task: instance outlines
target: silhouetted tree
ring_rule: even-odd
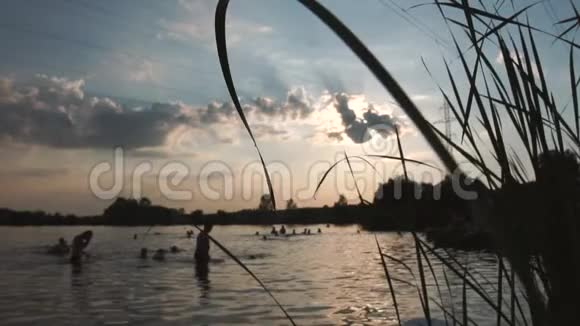
[[[118,225],[141,225],[164,224],[171,224],[176,216],[178,211],[161,206],[151,205],[148,199],[144,202],[146,204],[142,206],[143,198],[139,201],[132,199],[126,199],[122,197],[118,197],[110,206],[106,208],[103,215],[105,224]]]
[[[261,196],[259,205],[258,209],[262,211],[271,211],[274,209],[273,204],[273,203],[269,194],[265,194]]]
[[[292,198],[288,200],[286,204],[286,209],[295,209],[299,207],[297,205]]]
[[[335,202],[334,207],[344,207],[348,206],[348,202],[346,197],[342,194],[340,194],[337,202]]]
[[[148,207],[151,206],[152,203],[150,199],[146,197],[142,197],[139,201],[139,205],[144,207]]]

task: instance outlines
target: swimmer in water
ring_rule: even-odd
[[[84,250],[88,245],[91,239],[93,234],[91,230],[88,230],[74,237],[72,244],[72,248],[71,253],[70,262],[74,264],[80,264],[83,255],[85,255]]]
[[[296,229],[293,229],[292,234],[295,235],[296,235]]]
[[[165,259],[165,254],[166,250],[162,249],[158,249],[155,253],[152,258],[155,260],[160,261],[166,260]]]
[[[65,255],[69,253],[70,249],[70,248],[65,239],[61,237],[58,242],[58,243],[52,246],[48,249],[48,253],[50,254],[61,255]]]
[[[196,248],[194,256],[195,264],[195,274],[198,279],[207,281],[209,273],[209,267],[210,255],[209,256],[210,243],[209,234],[214,226],[208,223],[204,225],[204,228],[198,235],[196,243]]]
[[[284,225],[282,225],[282,226],[279,233],[282,235],[285,235],[286,234],[286,230]]]
[[[271,232],[272,235],[276,235],[276,236],[278,235],[278,231],[277,231],[275,226],[273,226]]]
[[[319,234],[323,232],[320,230],[322,229],[318,228],[317,233],[319,233]]]
[[[196,248],[194,256],[196,264],[207,264],[210,259],[209,253],[210,245],[209,234],[214,226],[210,224],[205,224],[202,232],[198,235],[196,243]]]
[[[139,258],[143,259],[147,259],[148,253],[148,249],[146,248],[141,248]]]
[[[170,252],[173,253],[177,253],[182,250],[178,247],[174,245],[170,247]]]

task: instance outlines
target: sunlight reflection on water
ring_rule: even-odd
[[[156,227],[146,236],[142,236],[148,227],[132,228],[92,227],[95,236],[87,251],[93,256],[76,272],[64,259],[44,254],[44,246],[55,242],[61,235],[68,240],[89,227],[0,227],[0,317],[3,325],[32,324],[70,325],[91,324],[107,325],[148,324],[188,325],[195,324],[286,324],[284,316],[254,280],[216,248],[212,247],[211,254],[218,262],[210,264],[209,280],[196,280],[193,264],[193,241],[186,238],[184,226]],[[356,233],[356,226],[322,228],[323,234],[264,241],[253,235],[257,230],[262,234],[269,233],[269,228],[243,226],[227,227],[217,226],[211,234],[241,259],[262,279],[299,324],[325,325],[348,324],[396,324],[390,296],[372,233]],[[387,233],[378,235],[382,245],[387,252],[413,265],[415,251],[410,237]],[[415,288],[397,284],[397,297],[405,320],[422,315]],[[175,254],[168,254],[165,262],[137,259],[140,247],[168,249],[172,244],[185,250]],[[496,270],[493,255],[486,261],[478,261],[477,269],[493,280]],[[490,312],[476,303],[469,316],[486,324]],[[393,272],[403,279],[411,280],[406,270],[393,265]],[[460,288],[459,280],[452,278],[451,282]],[[132,239],[134,233],[140,234],[137,240]],[[308,226],[314,231],[320,226]],[[301,231],[305,226],[296,226]]]

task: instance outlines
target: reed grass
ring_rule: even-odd
[[[497,297],[492,298],[470,272],[467,263],[462,264],[450,255],[442,255],[413,232],[419,280],[412,274],[427,324],[431,324],[432,311],[429,302],[433,303],[455,324],[464,325],[473,324],[468,309],[468,292],[477,294],[496,314],[495,322],[499,325],[531,324],[535,326],[554,325],[580,325],[580,315],[576,310],[580,305],[580,239],[580,224],[577,220],[579,194],[577,184],[578,166],[580,155],[580,112],[577,88],[580,82],[577,78],[574,56],[580,45],[566,38],[580,23],[580,15],[572,2],[574,16],[554,23],[568,26],[564,32],[554,35],[531,25],[526,12],[536,4],[515,9],[517,2],[510,1],[514,13],[506,17],[498,13],[507,1],[477,2],[466,0],[433,0],[430,4],[439,11],[450,33],[463,74],[453,74],[446,59],[444,65],[450,85],[449,91],[439,85],[439,90],[461,128],[460,141],[450,139],[427,120],[396,80],[356,35],[324,6],[314,0],[297,0],[335,33],[354,53],[391,95],[421,133],[449,173],[456,177],[464,176],[455,158],[446,148],[445,143],[453,148],[461,160],[466,160],[482,177],[475,182],[479,197],[471,206],[472,214],[492,236],[498,257]],[[542,57],[535,40],[538,34],[553,37],[553,41],[569,46],[569,71],[572,118],[564,118],[565,109],[556,100],[545,73]],[[253,142],[262,163],[272,201],[275,197],[266,165],[238,99],[229,67],[226,39],[226,14],[229,0],[219,0],[215,20],[216,41],[220,63],[229,93],[240,117]],[[423,268],[425,262],[436,280],[431,261],[435,260],[442,266],[446,287],[452,293],[445,269],[462,280],[462,316],[430,297]],[[393,281],[399,280],[390,275],[386,258],[411,270],[405,263],[382,251],[377,240],[377,246],[399,323],[401,322]],[[374,157],[401,161],[407,180],[407,163],[429,165],[405,157],[397,128],[395,128],[400,157],[383,155]],[[349,158],[345,152],[345,158],[335,163],[325,174],[317,187],[316,192],[330,171],[342,161],[346,161],[354,178]],[[529,318],[524,312],[517,292],[523,288],[525,303],[530,313]],[[504,291],[510,293],[509,312],[504,309]],[[484,159],[485,143],[491,144],[491,159]],[[504,59],[501,68],[494,64],[498,51]],[[515,130],[515,139],[504,139],[506,130]],[[467,94],[458,88],[464,78],[467,82]],[[485,47],[493,46],[495,51],[491,53]],[[437,282],[438,294],[442,302],[441,292]],[[523,147],[521,154],[513,148]],[[359,199],[364,202],[357,187]]]
[[[287,319],[292,325],[296,325],[293,319],[282,305],[268,288],[261,280],[258,276],[257,276],[238,258],[229,250],[217,240],[212,237],[211,235],[207,234],[208,238],[219,248],[227,255],[233,260],[245,271],[255,280],[270,297],[274,301],[277,306],[284,314]],[[200,232],[202,232],[202,229],[195,225],[193,226]]]

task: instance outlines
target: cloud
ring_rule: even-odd
[[[392,134],[396,126],[403,123],[397,118],[388,114],[379,114],[371,104],[363,114],[362,118],[358,118],[354,110],[348,105],[351,98],[347,93],[338,93],[334,95],[335,102],[334,105],[340,116],[343,125],[345,129],[341,132],[332,131],[327,133],[328,137],[333,139],[340,140],[344,132],[353,142],[358,144],[366,142],[370,140],[373,133],[376,133],[385,138]]]
[[[434,96],[426,94],[418,94],[411,96],[411,99],[415,102],[430,101],[434,100]]]
[[[264,124],[255,124],[252,126],[252,130],[254,134],[257,138],[263,138],[267,137],[280,136],[288,134],[288,131],[284,130],[278,129],[270,125]]]
[[[69,170],[65,168],[20,168],[20,169],[4,171],[0,171],[0,177],[27,177],[36,178],[53,177],[64,176],[68,174]]]
[[[162,39],[170,39],[178,41],[199,41],[211,43],[213,45],[215,39],[214,34],[214,25],[213,16],[215,5],[212,1],[202,0],[178,0],[178,5],[186,11],[187,17],[181,20],[161,20],[159,24],[163,30],[158,36]],[[229,17],[227,22],[228,38],[229,45],[234,45],[245,39],[261,35],[267,35],[272,33],[272,27],[233,17]]]
[[[153,81],[157,80],[155,72],[153,63],[151,61],[145,60],[138,65],[136,68],[129,72],[128,76],[129,80],[138,82]]]
[[[210,142],[234,143],[238,137],[240,121],[234,106],[230,103],[211,102],[206,107],[195,107],[180,103],[156,103],[130,107],[105,97],[92,97],[85,94],[84,88],[85,84],[84,80],[73,80],[39,75],[26,83],[15,85],[11,80],[0,78],[0,141],[6,144],[29,144],[60,148],[110,148],[119,146],[128,150],[148,150],[143,152],[135,151],[134,155],[161,157],[165,156],[165,152],[151,152],[153,148],[171,145],[170,136],[182,128],[195,130],[195,137]],[[287,135],[287,131],[272,127],[271,122],[275,120],[303,120],[309,117],[315,110],[305,90],[300,87],[288,92],[284,100],[280,101],[266,97],[257,97],[249,101],[245,101],[243,105],[248,118],[260,122],[251,124],[258,137]],[[200,143],[195,138],[192,144]]]
[[[177,105],[156,103],[147,108],[126,108],[108,98],[86,97],[83,90],[84,80],[70,80],[39,75],[29,85],[17,87],[8,80],[3,80],[0,93],[0,140],[7,142],[41,145],[60,148],[108,148],[120,146],[128,149],[163,145],[167,134],[177,126],[189,123],[190,116]]]
[[[339,142],[343,140],[343,132],[328,132],[327,134],[328,138],[335,140]]]
[[[211,11],[211,3],[206,0],[178,0],[178,2],[179,6],[189,12],[210,11]]]
[[[170,159],[180,158],[184,159],[189,158],[193,158],[197,156],[196,153],[189,152],[189,153],[184,152],[178,153],[173,152],[167,149],[140,149],[134,150],[129,152],[128,155],[135,158],[150,159],[167,159],[172,158]]]
[[[191,10],[189,18],[182,20],[171,20],[161,19],[158,23],[162,30],[157,36],[160,40],[169,40],[183,42],[200,42],[213,45],[215,41],[213,16],[200,10]],[[228,45],[232,46],[238,44],[242,41],[257,37],[269,35],[273,32],[272,27],[232,17],[228,19],[226,27],[228,31],[227,36]],[[197,7],[197,5],[191,4],[185,8],[192,8]]]
[[[182,154],[190,158],[208,146],[218,144],[237,144],[244,138],[240,136],[245,132],[235,108],[230,102],[212,102],[205,106],[196,107],[179,102],[124,105],[110,98],[87,96],[84,90],[85,80],[74,80],[38,75],[33,80],[17,85],[10,80],[0,78],[0,143],[3,147],[16,145],[21,146],[35,145],[65,149],[108,149],[121,146],[133,157],[160,159]],[[388,114],[380,114],[369,104],[359,118],[349,103],[354,96],[343,93],[330,94],[325,92],[318,96],[310,96],[303,87],[289,90],[282,100],[262,96],[247,100],[240,100],[255,137],[269,140],[286,140],[291,137],[303,139],[308,134],[318,134],[321,142],[342,141],[345,135],[355,143],[367,142],[374,133],[387,138],[393,131],[393,126],[402,122]],[[279,122],[284,122],[284,127],[278,126]],[[331,128],[320,129],[325,124]]]
[[[308,96],[303,88],[296,88],[289,91],[284,102],[279,103],[272,99],[265,97],[258,97],[253,100],[251,104],[247,106],[251,114],[255,114],[294,120],[299,119],[304,119],[310,116],[314,111],[313,102]]]
[[[212,102],[204,109],[201,109],[198,114],[199,118],[199,122],[203,124],[211,124],[229,121],[236,114],[236,110],[233,104],[229,102],[226,103]]]

